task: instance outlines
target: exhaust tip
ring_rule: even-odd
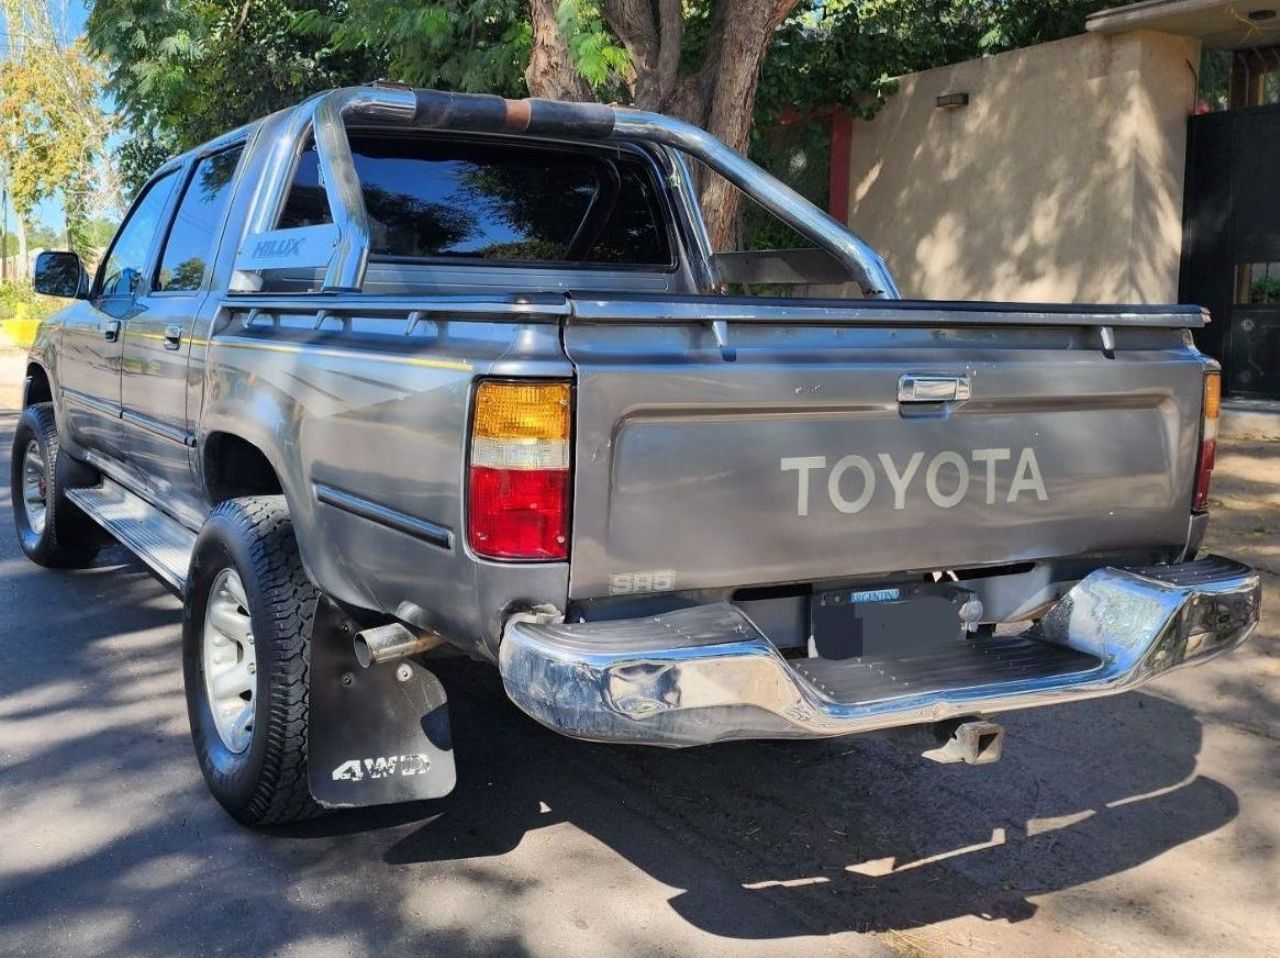
[[[354,639],[353,645],[355,657],[362,668],[369,668],[374,662],[369,646],[362,633],[358,633]]]
[[[360,631],[353,638],[353,652],[358,662],[363,668],[426,652],[442,644],[445,640],[436,632],[414,632],[398,621],[388,624]]]

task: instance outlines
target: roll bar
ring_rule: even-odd
[[[604,141],[648,141],[697,159],[838,260],[868,298],[900,299],[898,288],[881,256],[837,220],[708,133],[691,124],[659,114],[592,103],[572,103],[531,98],[516,100],[481,94],[463,94],[381,85],[338,89],[314,96],[294,109],[270,145],[267,161],[251,206],[245,236],[236,256],[234,289],[249,291],[260,287],[253,275],[269,268],[324,267],[323,291],[358,291],[362,287],[369,257],[371,229],[346,133],[347,122]],[[333,220],[329,225],[276,229],[287,198],[298,159],[310,136],[314,136],[320,169]],[[686,165],[673,163],[684,195],[692,196]],[[703,235],[698,242],[704,254],[708,248]]]

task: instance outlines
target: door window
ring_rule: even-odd
[[[157,233],[162,229],[164,213],[176,179],[174,173],[168,173],[148,184],[143,194],[116,235],[109,253],[101,269],[98,294],[105,297],[132,295],[140,289],[150,250]]]
[[[203,281],[216,236],[230,198],[232,178],[243,150],[243,145],[201,159],[197,164],[180,202],[163,251],[156,287],[158,291],[191,291],[199,289]]]

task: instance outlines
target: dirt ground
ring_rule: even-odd
[[[1231,441],[1220,449],[1209,547],[1265,570],[1264,624],[1239,652],[1120,697],[1006,716],[1006,758],[994,767],[939,767],[880,737],[801,743],[741,743],[677,752],[583,745],[546,732],[514,711],[489,669],[459,661],[446,664],[459,763],[459,789],[445,800],[385,810],[333,815],[303,826],[254,833],[236,826],[208,799],[191,753],[178,668],[180,604],[123,552],[113,549],[91,570],[49,573],[25,562],[10,531],[7,481],[0,491],[0,952],[6,956],[230,954],[296,956],[458,954],[634,956],[641,955],[1174,956],[1280,956],[1280,443]],[[20,363],[0,356],[0,466],[7,477]]]

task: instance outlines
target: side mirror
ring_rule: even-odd
[[[33,283],[35,291],[42,294],[66,298],[87,299],[89,285],[88,276],[78,255],[74,252],[60,251],[44,251],[37,256],[34,268]]]

